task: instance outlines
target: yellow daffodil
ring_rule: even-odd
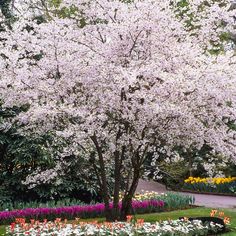
[[[184,180],[185,183],[195,184],[196,183],[203,183],[207,184],[207,183],[211,184],[215,184],[217,185],[221,184],[230,183],[236,181],[236,177],[222,177],[210,178],[206,178],[194,177],[190,176],[189,178]]]

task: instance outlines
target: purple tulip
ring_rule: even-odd
[[[29,208],[20,210],[4,211],[0,212],[0,222],[5,221],[11,221],[15,219],[16,218],[46,218],[51,216],[56,217],[66,217],[64,218],[73,217],[90,217],[91,215],[92,214],[98,216],[102,216],[105,210],[105,206],[103,203],[99,203],[94,205],[73,206],[53,208]],[[160,200],[147,200],[139,201],[135,200],[133,201],[132,202],[132,206],[135,211],[139,210],[139,209],[143,210],[158,209],[164,207],[164,202]],[[121,201],[120,203],[119,201],[119,207],[121,210],[122,205]],[[110,203],[110,208],[112,208],[114,204]]]

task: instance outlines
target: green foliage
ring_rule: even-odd
[[[79,11],[79,9],[78,8],[74,6],[69,6],[71,7],[64,7],[59,10],[57,10],[56,14],[61,18],[69,18],[77,15]]]
[[[189,207],[189,205],[194,205],[195,201],[195,199],[193,196],[185,195],[180,194],[171,192],[167,192],[166,194],[156,196],[152,199],[161,200],[165,202],[164,209],[165,210],[167,210],[184,209]]]
[[[28,174],[36,169],[39,165],[43,165],[47,166],[50,165],[50,159],[43,147],[44,137],[37,139],[25,137],[21,135],[16,133],[16,127],[12,126],[8,128],[2,129],[0,133],[0,191],[1,193],[0,198],[0,202],[10,201],[19,197],[24,198],[22,193],[27,193],[27,188],[21,182]],[[4,122],[12,116],[18,111],[16,110],[6,111],[0,110],[0,125],[4,125]]]
[[[89,163],[85,164],[83,158],[71,156],[65,157],[65,162],[70,163],[70,168],[66,168],[63,175],[60,175],[51,182],[45,183],[39,183],[35,188],[29,188],[21,182],[25,181],[27,176],[35,172],[38,168],[43,171],[49,169],[54,168],[58,160],[55,155],[56,151],[59,151],[66,143],[62,141],[60,146],[53,146],[53,134],[46,134],[42,136],[23,136],[16,131],[20,127],[16,124],[8,125],[17,112],[18,113],[27,108],[16,108],[9,110],[5,110],[0,107],[0,191],[0,206],[6,204],[10,205],[14,202],[18,201],[25,202],[41,199],[41,201],[46,201],[50,199],[72,198],[74,197],[89,202],[95,199],[99,199],[98,194],[98,190],[95,184],[96,178],[90,170],[89,174],[85,174],[86,168],[90,168]],[[55,154],[48,151],[48,147],[52,148]]]
[[[229,124],[228,125],[229,129],[236,130],[236,123],[232,121],[231,121],[227,123]]]
[[[0,0],[0,8],[2,12],[3,15],[7,18],[11,18],[12,16],[10,9],[11,0]]]
[[[191,205],[194,205],[195,201],[195,198],[193,196],[183,195],[175,193],[168,193],[164,200],[166,205],[167,210],[180,209],[188,208],[190,204]]]
[[[49,0],[49,6],[52,7],[58,8],[63,1],[64,0]]]
[[[60,18],[74,18],[78,19],[79,18],[78,22],[79,22],[80,27],[84,27],[86,24],[84,16],[82,11],[77,7],[73,5],[72,5],[68,7],[60,7],[60,6],[63,1],[64,0],[48,0],[49,7],[54,9],[52,10],[53,14]]]
[[[224,32],[220,34],[219,37],[222,42],[225,41],[229,41],[231,38],[231,36],[229,32]]]
[[[176,147],[174,148],[181,158],[180,160],[174,160],[166,161],[166,153],[158,153],[159,158],[158,159],[157,167],[162,178],[157,181],[165,184],[169,188],[173,190],[178,190],[182,188],[184,183],[184,180],[190,176],[207,177],[210,175],[221,174],[227,176],[236,176],[236,164],[230,159],[224,156],[212,153],[212,149],[208,144],[204,144],[200,150],[193,149],[185,150],[181,147]],[[147,159],[145,166],[146,170],[150,171],[149,178],[153,178],[154,177],[153,173],[156,171],[156,166],[153,167],[151,166],[152,154],[148,154],[150,155]],[[206,164],[212,165],[211,173],[207,171],[204,166]],[[233,121],[228,123],[229,128],[235,128],[235,122]]]
[[[4,23],[7,27],[11,28],[11,24],[15,21],[16,21],[16,19],[11,10],[11,8],[12,0],[0,0],[0,13],[2,13],[5,18],[5,22]],[[1,26],[1,21],[0,24],[0,32],[4,30],[4,26],[2,24]]]
[[[47,207],[52,208],[65,206],[84,205],[84,203],[77,199],[76,199],[64,198],[66,199],[56,200],[51,200],[44,202],[37,201],[21,202],[19,201],[7,203],[0,205],[0,211],[8,210],[9,211],[18,209],[35,208],[42,208]]]
[[[201,27],[201,25],[197,25],[198,21],[197,20],[198,14],[193,14],[190,9],[191,1],[187,0],[181,0],[176,3],[172,2],[171,4],[175,13],[177,18],[184,21],[185,26],[189,31],[190,32],[194,30],[202,28]],[[210,53],[212,55],[218,55],[225,52],[225,44],[230,43],[234,43],[235,45],[235,40],[231,33],[230,33],[226,31],[219,34],[218,39],[215,40],[217,41],[211,41],[209,42],[211,46],[210,48],[206,48],[206,52]],[[207,1],[203,1],[198,7],[198,11],[200,12],[204,12],[206,8],[211,6],[211,4],[217,4],[221,7],[222,7],[226,6],[227,2],[228,1],[217,0],[215,0],[211,2]],[[225,22],[221,22],[217,27],[223,29],[225,25]]]
[[[182,161],[168,163],[164,161],[163,161],[159,164],[159,168],[163,171],[164,171],[163,176],[163,181],[165,185],[172,189],[178,189],[181,187],[183,180],[188,173],[189,171],[188,167],[186,164],[186,160],[180,160]],[[169,174],[164,174],[167,173]]]

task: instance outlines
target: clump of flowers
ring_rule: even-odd
[[[215,209],[212,209],[210,213],[210,216],[213,217],[218,217],[222,219],[223,219],[224,223],[227,225],[231,224],[230,223],[230,218],[226,216],[224,212],[223,211],[219,211]]]
[[[165,193],[159,193],[155,191],[148,191],[140,190],[142,191],[137,193],[133,196],[133,200],[141,201],[146,200],[160,199],[160,197],[166,196],[169,194]],[[119,195],[120,202],[123,199],[124,195],[124,193],[122,192],[120,192]],[[113,197],[112,198],[113,200]]]
[[[167,196],[167,194],[165,193],[160,193],[153,191],[143,191],[140,193],[138,193],[134,195],[134,199],[141,201],[144,200],[156,199],[161,197],[163,196]]]
[[[42,222],[32,220],[30,223],[26,223],[25,219],[18,219],[13,223],[7,227],[6,232],[6,236],[30,235],[33,236],[42,235],[47,236],[51,235],[58,236],[67,236],[92,235],[96,236],[100,235],[115,236],[121,235],[125,236],[136,235],[143,235],[141,236],[150,235],[166,236],[177,235],[207,235],[210,230],[216,232],[223,227],[222,225],[211,223],[206,225],[199,221],[198,220],[190,221],[188,219],[176,220],[170,220],[161,222],[151,223],[144,222],[143,218],[136,221],[132,221],[132,216],[127,216],[127,222],[107,222],[99,223],[96,221],[88,223],[84,222],[76,222],[72,224],[67,224],[67,220],[63,221],[61,219],[57,219],[53,222],[48,222],[46,219]]]
[[[141,193],[139,193],[135,194],[134,199],[135,200],[139,201],[150,200],[161,200],[165,203],[164,207],[164,211],[166,209],[170,210],[179,209],[185,209],[189,207],[195,203],[195,198],[192,196],[169,192],[165,193],[160,193],[153,191],[141,191]]]
[[[8,211],[4,211],[0,212],[0,222],[5,224],[13,221],[17,218],[24,218],[29,219],[33,218],[39,220],[46,218],[52,220],[60,217],[61,218],[73,219],[76,217],[86,218],[103,217],[105,211],[105,207],[104,203],[99,203],[92,205],[83,205],[53,208],[30,208],[19,210]],[[144,213],[157,212],[162,211],[165,205],[164,201],[160,199],[150,199],[148,200],[143,200],[141,201],[133,200],[132,203],[133,210],[137,213]],[[110,208],[113,208],[113,204],[110,202]],[[121,208],[121,201],[119,204],[119,208]]]
[[[187,178],[189,179],[185,179],[183,188],[185,189],[192,190],[200,192],[210,192],[223,193],[236,194],[235,190],[236,188],[236,177],[223,177],[209,178],[191,177]]]
[[[236,181],[236,177],[224,177],[208,178],[192,177],[191,176],[183,182],[192,184],[199,183],[204,183],[208,184],[206,183],[221,184],[230,183]]]
[[[0,211],[0,223],[7,224],[13,221],[17,218],[24,218],[28,219],[42,220],[46,218],[49,220],[53,220],[57,218],[70,219],[70,220],[76,218],[74,217],[87,218],[104,217],[105,208],[104,203],[96,203],[98,204],[84,205],[75,205],[71,206],[51,207],[18,209],[10,211]],[[146,213],[157,212],[176,209],[186,208],[194,204],[194,198],[190,196],[173,193],[168,193],[146,192],[142,191],[140,194],[136,194],[133,199],[132,204],[133,209],[135,214],[141,214]],[[121,207],[122,194],[120,194],[120,200],[119,207]],[[112,208],[114,204],[110,203],[110,208]]]

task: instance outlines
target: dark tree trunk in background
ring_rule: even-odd
[[[189,152],[188,157],[189,158],[188,165],[189,176],[193,176],[193,165],[194,159],[193,155]]]

